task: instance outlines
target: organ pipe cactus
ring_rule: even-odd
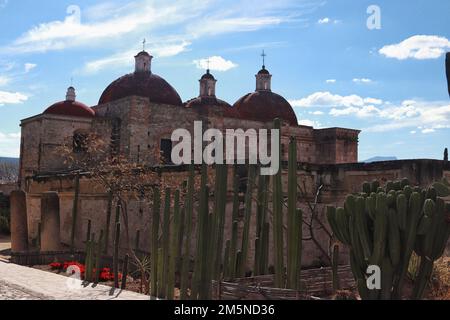
[[[162,274],[162,284],[159,289],[160,289],[160,297],[165,297],[167,293],[168,285],[169,260],[170,254],[170,218],[171,196],[171,192],[170,188],[166,188],[165,193],[165,201],[163,215],[162,243],[163,265],[163,269],[161,270]]]
[[[285,276],[284,265],[283,258],[284,260],[283,231],[283,204],[282,183],[281,168],[272,178],[272,190],[273,194],[272,198],[273,210],[273,239],[275,251],[274,253],[275,275],[275,286],[280,288],[284,286],[285,282],[284,280]],[[274,130],[281,130],[281,123],[279,119],[274,120]],[[281,139],[280,137],[279,145],[281,146]],[[280,153],[280,160],[281,158],[281,151]]]
[[[95,270],[95,276],[94,283],[98,285],[99,279],[101,268],[101,258],[103,242],[103,238],[104,234],[103,235],[103,230],[101,230],[96,248],[97,249],[96,253]]]
[[[327,217],[334,234],[338,240],[350,248],[350,257],[353,274],[357,283],[360,295],[364,299],[403,299],[403,288],[412,253],[415,252],[420,258],[419,271],[413,287],[412,298],[418,299],[422,298],[432,273],[434,261],[440,258],[444,252],[450,233],[450,224],[448,220],[449,206],[442,198],[450,195],[449,185],[444,181],[434,183],[426,189],[418,187],[412,187],[407,179],[396,181],[389,181],[384,188],[380,188],[378,183],[372,183],[369,190],[368,183],[363,184],[363,193],[348,196],[345,202],[344,208],[327,207]],[[366,286],[367,275],[366,270],[369,265],[378,265],[381,269],[381,282],[382,286],[380,290],[369,290]]]
[[[188,297],[189,274],[190,268],[190,255],[191,233],[192,228],[193,208],[194,185],[195,183],[194,176],[195,174],[194,169],[194,165],[191,164],[189,170],[189,175],[187,183],[187,191],[185,203],[185,220],[184,222],[185,228],[184,251],[182,260],[181,283],[181,288],[180,299],[185,301]]]
[[[253,197],[253,192],[254,188],[253,188],[256,172],[256,167],[251,165],[250,164],[249,169],[247,187],[245,198],[244,221],[244,226],[243,230],[241,252],[242,258],[241,263],[239,266],[239,274],[242,278],[245,274],[247,263],[248,258],[249,238],[250,222],[251,218]]]
[[[120,230],[121,226],[119,221],[117,224],[116,222],[115,233],[114,246],[113,263],[114,283],[114,288],[119,288],[119,254],[120,234]]]
[[[291,138],[289,146],[288,173],[288,235],[287,233],[288,241],[287,264],[287,288],[294,289],[299,289],[299,277],[301,266],[301,253],[302,231],[302,214],[301,210],[297,209],[297,144],[295,139]]]
[[[121,289],[124,290],[126,289],[128,273],[129,256],[127,253],[124,258],[122,269],[122,274]]]
[[[151,296],[156,298],[158,291],[158,282],[157,284],[158,276],[158,246],[159,234],[160,212],[160,192],[159,188],[155,187],[153,191],[152,229],[151,240],[152,238],[151,247],[151,276],[150,274],[151,282]]]
[[[170,238],[171,236],[170,245],[170,250],[168,270],[168,275],[167,279],[168,283],[167,288],[167,300],[173,300],[174,296],[175,282],[176,264],[178,256],[179,246],[178,236],[179,236],[181,224],[180,217],[181,214],[180,209],[180,191],[176,189],[174,196],[174,208],[173,221],[171,229]]]

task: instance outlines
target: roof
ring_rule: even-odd
[[[220,108],[223,112],[224,117],[234,118],[238,118],[237,110],[228,103],[220,99],[213,97],[198,97],[190,100],[184,103],[185,108],[191,108],[196,109],[201,112],[205,112],[209,110],[209,108]]]
[[[95,117],[95,111],[91,108],[84,104],[77,101],[62,101],[54,104],[45,110],[42,114],[46,114],[63,115],[68,116],[81,117],[90,118]]]
[[[182,105],[182,101],[176,90],[164,79],[150,72],[139,72],[135,73],[131,73],[121,77],[110,84],[104,91],[101,96],[98,105],[103,104],[118,100],[126,97],[135,95],[149,98],[150,101],[154,103],[174,105]]]
[[[259,75],[261,74],[270,75],[270,73],[265,67],[264,65],[262,68],[258,73]]]
[[[270,91],[255,91],[257,92],[249,93],[237,101],[234,106],[242,119],[252,120],[266,122],[270,122],[277,118],[279,118],[287,122],[293,126],[298,126],[298,121],[294,111],[288,101],[281,96]]]
[[[209,68],[206,73],[201,77],[202,81],[204,79],[215,80],[214,76],[211,74]]]

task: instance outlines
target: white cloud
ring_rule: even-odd
[[[331,22],[330,18],[326,17],[324,18],[322,18],[318,20],[318,24],[327,24]]]
[[[27,73],[31,71],[33,69],[37,67],[37,64],[31,63],[25,63],[24,68],[25,69],[25,73]]]
[[[320,111],[316,111],[312,112],[309,112],[309,114],[318,116],[323,115],[324,115],[324,112]]]
[[[18,92],[14,92],[0,91],[0,106],[2,106],[6,104],[20,104],[28,100],[27,96],[23,94]]]
[[[299,120],[299,125],[307,126],[316,128],[320,128],[322,127],[320,123],[320,122],[315,121],[306,119]]]
[[[196,66],[199,69],[206,69],[209,67],[210,70],[215,71],[227,71],[234,68],[238,67],[238,65],[229,60],[227,60],[220,56],[213,56],[211,57],[192,61]]]
[[[383,132],[402,129],[408,129],[411,134],[419,132],[424,134],[431,133],[440,129],[450,129],[450,105],[448,102],[438,101],[406,100],[396,104],[377,98],[366,98],[353,94],[354,95],[343,96],[326,92],[316,92],[304,98],[290,101],[291,105],[295,107],[308,108],[329,108],[329,115],[335,117],[355,117],[364,119],[369,122],[369,127],[362,129],[367,132]],[[311,110],[308,114],[315,114],[315,110]]]
[[[128,51],[120,53],[115,54],[95,60],[90,61],[85,64],[83,68],[83,72],[88,73],[94,73],[107,68],[111,67],[115,67],[132,66],[134,62],[134,58],[136,51],[132,50],[128,50]],[[160,43],[152,44],[149,50],[154,57],[168,57],[176,55],[186,50],[190,43],[185,41],[174,43],[166,43],[164,44]]]
[[[356,83],[361,83],[365,84],[372,83],[372,80],[367,78],[354,78],[352,81]]]
[[[4,133],[0,132],[0,156],[7,157],[19,157],[20,153],[20,144],[21,136],[20,132],[18,133]]]
[[[333,84],[337,82],[337,80],[335,79],[330,79],[326,80],[326,83],[331,84]]]
[[[12,43],[0,49],[4,52],[14,53],[43,52],[83,46],[99,46],[113,43],[115,47],[122,47],[139,39],[144,35],[150,34],[154,37],[161,36],[161,42],[176,37],[190,43],[199,37],[234,32],[254,31],[271,26],[275,26],[288,22],[298,22],[298,16],[307,10],[298,5],[293,1],[285,1],[255,6],[249,6],[244,2],[233,5],[202,0],[138,0],[122,5],[107,3],[84,8],[82,12],[78,6],[70,6],[67,11],[67,16],[63,19],[45,22],[33,27],[19,37]]]
[[[335,20],[329,18],[329,17],[325,17],[320,19],[316,22],[319,24],[328,24],[332,23],[337,24],[341,22],[340,20]]]
[[[379,50],[379,53],[389,58],[394,58],[399,60],[412,59],[424,60],[425,59],[436,59],[442,56],[450,47],[450,42],[447,38],[433,35],[415,35],[397,44],[389,45],[385,46]]]
[[[291,100],[289,101],[293,107],[362,107],[368,104],[381,104],[383,100],[371,98],[364,98],[354,94],[353,95],[343,96],[335,94],[328,92],[316,92],[305,98],[297,100]]]
[[[0,86],[4,86],[10,82],[10,78],[9,77],[0,75]]]

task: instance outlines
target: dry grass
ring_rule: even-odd
[[[434,270],[431,283],[431,287],[427,298],[435,300],[450,300],[450,257],[443,257],[435,262]]]

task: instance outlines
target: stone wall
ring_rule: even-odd
[[[380,180],[382,184],[389,180],[399,179],[406,177],[414,184],[425,186],[444,176],[450,177],[450,164],[435,160],[412,160],[410,161],[397,161],[366,164],[322,165],[299,164],[298,177],[300,184],[306,186],[307,200],[313,202],[317,189],[321,185],[325,185],[319,197],[318,213],[320,220],[326,224],[325,213],[326,205],[342,205],[346,195],[352,192],[359,192],[364,181]],[[67,175],[36,177],[30,180],[27,191],[28,225],[30,244],[37,236],[37,226],[40,220],[40,197],[44,191],[57,191],[60,197],[61,223],[61,239],[64,244],[69,244],[72,222],[72,214],[74,191],[73,176]],[[80,180],[80,190],[79,209],[76,232],[76,247],[81,249],[85,248],[83,242],[86,236],[87,221],[92,220],[92,232],[98,233],[106,226],[107,196],[98,185],[93,185],[92,181],[85,178]],[[147,198],[139,200],[131,200],[128,205],[128,217],[130,244],[135,244],[136,231],[140,230],[140,249],[146,251],[150,251],[151,235],[151,206]],[[323,265],[327,260],[312,241],[305,241],[303,252],[303,266]],[[163,184],[186,181],[187,173],[182,167],[169,169],[162,175]],[[229,190],[226,214],[225,235],[225,240],[229,239],[231,234],[232,194],[232,175],[230,170],[228,186]],[[323,231],[315,229],[315,236],[323,248],[328,249],[329,239]],[[256,207],[254,204],[250,232],[250,244],[255,244]],[[305,199],[300,199],[299,206],[303,209],[306,220],[311,215]],[[243,204],[241,202],[239,231],[241,234],[243,226]],[[283,188],[287,191],[287,171],[283,170]],[[255,248],[251,245],[249,252],[249,265],[251,265]],[[304,226],[304,237],[309,238],[309,227]],[[195,233],[197,219],[194,214],[193,223],[193,229]],[[126,244],[126,234],[122,233],[121,243]],[[191,249],[195,251],[195,239],[192,240]],[[274,249],[272,246],[270,260],[272,262]],[[112,242],[112,226],[110,232],[110,245]],[[347,259],[343,253],[342,260]]]

